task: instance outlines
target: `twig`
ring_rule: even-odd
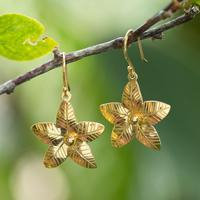
[[[167,22],[160,26],[156,28],[150,29],[152,30],[147,31],[142,34],[141,39],[152,38],[154,38],[154,36],[158,37],[160,35],[164,32],[175,27],[187,22],[191,20],[197,15],[200,13],[199,8],[195,6],[190,9],[190,10],[185,12],[185,14],[174,19],[168,22]],[[155,39],[157,39],[156,37]],[[158,39],[160,39],[159,37]],[[162,37],[161,38],[162,40]]]
[[[178,0],[172,2],[165,8],[153,17],[149,19],[146,23],[131,33],[129,40],[129,44],[136,41],[139,36],[141,40],[149,38],[158,39],[162,38],[161,36],[163,32],[174,27],[184,23],[190,20],[200,13],[198,7],[193,7],[188,11],[181,16],[174,19],[148,31],[147,30],[151,27],[158,22],[172,15],[168,13],[175,13],[179,8],[176,4]],[[59,51],[56,49],[54,52],[54,58],[48,62],[24,74],[6,82],[0,85],[0,95],[5,93],[9,94],[14,91],[15,87],[31,79],[49,71],[57,67],[59,67],[62,63],[62,57]],[[112,49],[122,48],[123,42],[123,37],[119,37],[115,39],[104,43],[96,45],[83,49],[66,54],[66,63],[74,62],[83,58],[89,56],[102,53]],[[179,2],[184,2],[181,0],[179,0]]]

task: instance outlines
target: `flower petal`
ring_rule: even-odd
[[[138,84],[136,80],[130,80],[126,85],[123,92],[122,98],[122,102],[125,106],[127,108],[131,111],[134,112],[134,111],[137,112],[139,111],[143,103],[143,100],[141,92]]]
[[[122,119],[127,119],[128,117],[128,111],[129,113],[128,109],[126,109],[121,103],[115,102],[111,102],[113,103],[109,103],[100,105],[100,109],[103,115],[110,123],[114,124]]]
[[[69,147],[68,152],[69,157],[75,162],[81,166],[83,167],[90,168],[97,168],[95,160],[92,154],[91,150],[89,146],[86,142],[82,142],[78,144],[75,146]]]
[[[112,146],[117,148],[122,147],[127,144],[133,139],[135,135],[133,130],[133,126],[131,124],[127,123],[123,120],[122,120],[118,122],[117,122],[114,127],[112,131],[111,138],[111,142]]]
[[[151,125],[143,124],[145,125],[137,126],[136,131],[136,139],[141,143],[147,147],[155,150],[160,150],[161,142],[158,134],[155,128]]]
[[[72,106],[68,101],[64,99],[61,103],[57,114],[56,125],[57,127],[61,128],[68,129],[68,127],[74,127],[72,126],[76,125],[76,119],[74,113],[73,107]]]
[[[170,110],[170,105],[167,104],[162,102],[156,101],[145,101],[144,104],[144,120],[150,124],[152,125],[156,124],[161,121],[161,120],[167,116]]]
[[[77,132],[79,134],[79,138],[83,141],[89,142],[94,140],[102,134],[104,130],[104,126],[102,124],[94,122],[90,122],[84,121],[79,123],[75,126],[76,133]]]
[[[58,166],[66,160],[67,156],[67,152],[68,146],[62,142],[60,142],[60,144],[56,146],[50,145],[47,152],[46,152],[43,163],[44,163],[45,167],[49,168],[53,168]]]
[[[56,127],[54,123],[46,122],[43,123],[41,122],[39,123],[34,124],[31,128],[35,135],[43,142],[47,144],[52,144],[56,145],[57,144],[62,140],[63,136],[61,134],[61,129]]]

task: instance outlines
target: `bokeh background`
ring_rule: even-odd
[[[148,40],[143,42],[144,52],[150,64],[143,64],[140,60],[137,45],[132,45],[130,52],[135,62],[144,99],[151,100],[159,100],[171,104],[171,114],[156,127],[162,140],[162,148],[160,152],[155,152],[134,141],[122,149],[115,149],[111,147],[110,142],[111,125],[104,120],[99,111],[99,104],[114,101],[120,101],[123,88],[127,81],[126,63],[121,50],[115,50],[99,55],[89,57],[69,65],[69,78],[73,96],[72,101],[78,120],[97,121],[106,125],[106,131],[102,136],[91,144],[98,166],[96,170],[90,170],[79,167],[70,160],[66,161],[61,167],[54,169],[45,169],[42,162],[47,146],[38,141],[32,133],[29,127],[34,123],[40,121],[55,121],[55,116],[60,102],[60,98],[62,82],[60,69],[53,70],[18,87],[12,95],[0,95],[0,200],[7,200],[103,200],[200,200],[200,161],[199,152],[200,132],[199,128],[200,118],[200,86],[200,47],[200,27],[199,16],[193,21],[176,28],[166,33],[164,39],[160,41],[154,41]],[[95,0],[89,1],[57,0],[0,0],[0,13],[15,12],[24,14],[36,18],[45,25],[47,33],[59,42],[61,50],[67,52],[71,51],[109,40],[118,36],[123,36],[129,28],[136,28],[157,11],[167,4],[170,0],[126,0],[122,1],[116,0]],[[31,62],[19,62],[11,61],[0,57],[0,79],[1,83],[29,70],[50,59],[53,55],[49,55]]]

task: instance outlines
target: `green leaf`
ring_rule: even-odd
[[[195,4],[200,5],[200,0],[193,0],[194,5]]]
[[[200,0],[188,0],[188,5],[195,5],[193,4],[200,6]]]
[[[44,26],[41,23],[34,19],[20,14],[5,14],[0,16],[0,55],[7,57],[7,58],[20,61],[31,60],[44,55],[50,52],[56,45],[57,47],[57,42],[52,39],[53,38],[47,37],[42,37],[42,34],[44,34],[45,30]]]

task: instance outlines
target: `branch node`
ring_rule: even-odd
[[[152,40],[162,40],[164,35],[162,31],[161,33],[156,34],[152,36]]]
[[[125,38],[122,37],[118,38],[118,39],[114,41],[113,46],[114,49],[122,48],[123,47],[123,43],[124,39]]]
[[[162,18],[163,20],[171,17],[173,14],[172,10],[168,10],[170,11],[165,11],[162,16],[164,16]]]
[[[200,13],[200,10],[198,6],[192,6],[189,11],[190,15],[192,15],[192,17],[194,17],[198,14]]]
[[[6,82],[1,85],[0,86],[0,95],[4,93],[9,94],[13,93],[16,86],[16,84],[11,80],[10,80]]]
[[[57,46],[55,49],[54,47],[53,54],[54,54],[54,58],[55,60],[59,60],[61,56],[61,54]]]

